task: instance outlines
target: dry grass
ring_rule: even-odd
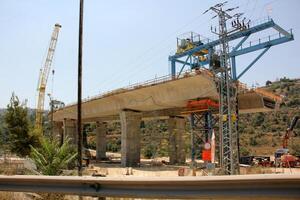
[[[247,174],[269,174],[273,173],[272,169],[270,168],[255,166],[251,166],[253,167],[241,168],[240,167],[240,172],[242,175]]]
[[[35,199],[31,197],[26,195],[25,193],[19,192],[0,192],[0,200],[31,200]]]

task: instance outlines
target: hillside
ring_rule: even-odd
[[[300,79],[291,80],[286,78],[283,78],[275,82],[267,81],[267,85],[262,88],[283,96],[283,102],[279,110],[271,112],[265,113],[245,114],[240,116],[240,120],[239,127],[240,135],[241,155],[273,155],[275,150],[281,147],[283,135],[290,122],[295,115],[300,115]],[[155,119],[153,120],[144,122],[141,127],[142,131],[141,143],[142,147],[142,154],[146,157],[168,156],[168,137],[167,124],[165,120]],[[120,139],[120,123],[116,122],[109,124],[108,133],[109,135],[107,149],[110,151],[119,151],[121,142]],[[289,147],[292,152],[295,151],[300,155],[300,123],[298,123],[294,129],[295,135],[291,138]],[[189,137],[190,127],[187,122],[186,131],[186,152],[189,153],[190,142]],[[94,134],[90,134],[89,141],[90,147],[95,148],[95,143]],[[198,148],[198,154],[200,153],[201,143],[200,141]]]
[[[267,113],[245,114],[240,117],[240,125],[239,123],[241,151],[242,155],[272,155],[276,149],[281,147],[282,141],[282,137],[284,134],[293,117],[296,115],[300,116],[300,79],[294,79],[294,80],[283,78],[275,82],[267,81],[266,86],[262,88],[267,90],[283,96],[283,102],[278,111],[271,112]],[[300,123],[298,123],[294,130],[295,135],[290,139],[289,149],[293,151],[297,151],[297,154],[300,154]]]
[[[267,90],[283,96],[283,102],[279,110],[266,113],[244,114],[240,116],[239,130],[240,132],[240,143],[241,155],[272,155],[276,149],[281,147],[282,137],[292,118],[296,115],[300,115],[300,79],[291,80],[286,78],[283,78],[275,82],[267,81],[266,86],[262,87]],[[146,157],[168,156],[168,137],[167,122],[158,118],[150,121],[146,121],[141,124],[142,137],[141,137],[142,155]],[[116,152],[120,151],[121,145],[120,135],[121,129],[119,122],[108,123],[108,139],[107,150],[110,151]],[[293,151],[300,155],[300,123],[298,123],[294,129],[295,135],[291,138],[289,148]],[[95,128],[94,124],[85,126],[85,132],[88,136],[88,147],[95,148],[95,135],[93,132]],[[187,122],[186,131],[186,152],[189,153],[190,141],[190,127]],[[3,129],[3,116],[6,109],[0,109],[0,135],[6,133]],[[32,125],[34,122],[35,109],[28,109],[28,115]],[[200,141],[198,148],[198,154],[200,153],[201,143]]]

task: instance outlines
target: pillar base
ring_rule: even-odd
[[[103,122],[97,122],[96,135],[96,159],[99,160],[107,160],[106,155],[106,140],[107,124]]]
[[[132,111],[121,111],[120,113],[121,129],[122,133],[121,134],[121,163],[122,167],[135,167],[139,165],[140,161],[140,125],[142,116],[141,113]]]
[[[186,160],[185,149],[184,136],[183,138],[185,131],[185,119],[180,117],[170,117],[168,120],[169,140],[169,154],[170,164],[184,164]]]
[[[63,137],[64,141],[66,137],[70,138],[70,144],[73,145],[77,145],[78,138],[77,129],[76,120],[72,120],[64,119],[63,124],[64,132],[63,130],[63,135],[64,139]]]

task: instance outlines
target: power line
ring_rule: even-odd
[[[191,24],[198,19],[198,18],[202,16],[200,15],[194,18],[187,23],[182,26],[175,31],[170,34],[164,39],[156,45],[153,46],[145,51],[145,53],[140,55],[137,59],[133,59],[135,60],[135,62],[129,63],[129,67],[130,66],[128,71],[133,71],[129,69],[135,68],[132,70],[135,71],[138,69],[136,66],[140,66],[145,64],[139,64],[139,62],[136,62],[136,61],[141,60],[141,61],[145,60],[145,56],[148,53],[148,54],[149,58],[151,54],[149,54],[149,52],[153,51],[154,50],[158,48],[156,47],[164,47],[165,50],[165,48],[171,46],[162,45],[169,41],[169,40],[173,38],[171,36],[178,34],[179,31],[184,28]],[[114,75],[108,80],[104,81],[105,85],[107,85],[107,83],[115,82],[117,78],[123,75],[122,72],[117,73],[118,71],[112,74]],[[202,25],[211,22],[208,20],[205,21],[207,22],[202,24]],[[160,54],[161,54],[160,52],[156,51],[155,55]],[[200,19],[200,22],[206,20],[203,17],[201,21]],[[142,68],[139,70],[141,71],[144,69]],[[128,65],[127,63],[127,65],[125,64],[127,67]],[[199,24],[199,21],[197,21],[198,22]],[[103,81],[102,84],[103,86]]]

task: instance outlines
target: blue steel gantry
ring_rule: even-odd
[[[237,101],[238,85],[238,81],[271,47],[280,44],[290,41],[294,39],[292,31],[286,31],[278,25],[270,18],[250,27],[250,21],[247,23],[244,22],[245,18],[239,22],[240,13],[232,16],[226,12],[231,11],[235,8],[223,10],[223,4],[217,5],[208,9],[215,12],[219,18],[219,31],[214,31],[220,38],[216,40],[211,40],[204,38],[198,34],[191,32],[182,38],[177,38],[177,51],[174,55],[168,56],[171,63],[171,73],[174,80],[176,75],[177,64],[181,66],[178,77],[187,65],[191,69],[206,68],[212,72],[217,78],[216,84],[219,90],[219,123],[220,157],[219,161],[223,174],[239,174],[239,147],[238,124],[238,105]],[[191,113],[192,143],[191,145],[192,161],[194,161],[195,155],[195,149],[194,145],[195,139],[193,133],[199,126],[199,122],[201,117],[197,117],[197,114],[204,116],[206,126],[204,127],[206,134],[211,135],[213,129],[211,120],[207,120],[207,116],[213,117],[209,110],[202,113]],[[253,52],[262,50],[255,59],[238,74],[237,72],[236,57],[242,55]],[[250,36],[256,33],[260,32],[272,28],[277,32],[274,39],[274,35],[263,39],[258,39],[256,43],[250,42],[248,46],[245,43]],[[236,15],[237,19],[231,22],[232,29],[227,30],[227,21],[235,17]],[[229,48],[229,43],[235,43],[234,48]],[[211,142],[206,136],[205,142]]]
[[[285,30],[275,23],[272,18],[268,18],[263,22],[256,25],[248,29],[230,34],[227,38],[227,41],[230,42],[241,39],[237,45],[230,51],[230,57],[232,65],[232,79],[237,80],[249,70],[271,47],[277,45],[294,40],[292,30],[288,31]],[[204,67],[208,65],[211,70],[212,66],[213,53],[217,46],[221,44],[221,40],[219,39],[212,41],[210,39],[204,38],[202,40],[201,36],[191,32],[187,42],[193,44],[191,48],[184,51],[178,51],[173,55],[169,56],[169,61],[171,64],[171,73],[175,78],[176,74],[177,64],[181,64],[180,72],[182,72],[187,65],[192,69],[199,67]],[[237,74],[236,67],[236,57],[242,55],[264,49],[240,74]],[[257,44],[253,44],[252,42],[249,42],[249,45],[244,45],[249,36],[254,34],[265,30],[271,28],[277,31],[277,38],[272,38],[276,35],[269,36],[264,39],[259,39]],[[177,38],[177,46],[180,50],[180,38]],[[198,59],[198,54],[202,54],[202,58]]]

